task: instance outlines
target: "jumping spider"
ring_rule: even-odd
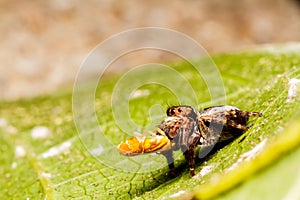
[[[261,116],[262,114],[258,112],[252,112],[244,111],[232,106],[224,106],[215,106],[206,108],[200,111],[198,111],[189,106],[174,106],[167,109],[167,116],[161,124],[155,130],[156,135],[150,138],[144,137],[134,137],[127,140],[119,145],[117,150],[123,155],[130,156],[153,152],[160,153],[166,157],[171,175],[175,175],[174,160],[172,151],[180,149],[188,162],[190,174],[193,176],[195,175],[195,150],[197,146],[207,146],[215,144],[215,143],[233,138],[239,135],[244,131],[248,129],[247,123],[250,116]]]
[[[244,131],[248,129],[247,123],[250,116],[261,116],[262,114],[258,112],[252,112],[244,111],[232,106],[215,106],[206,108],[198,112],[198,111],[189,106],[174,106],[167,109],[167,118],[157,127],[162,130],[169,139],[171,143],[171,149],[161,152],[167,159],[171,174],[175,174],[174,165],[174,160],[171,151],[181,149],[188,163],[190,173],[193,177],[195,174],[194,170],[195,166],[195,149],[198,145],[205,146],[213,145],[215,143],[233,138],[239,135]],[[161,133],[157,132],[157,136]]]

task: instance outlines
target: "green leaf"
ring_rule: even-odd
[[[291,78],[300,79],[300,60],[299,53],[283,52],[250,51],[238,53],[218,55],[213,57],[224,83],[226,94],[226,104],[235,106],[248,111],[258,111],[263,113],[263,117],[250,119],[250,129],[234,141],[210,154],[196,163],[196,177],[190,178],[183,156],[178,151],[175,163],[178,176],[174,178],[168,177],[168,168],[162,155],[143,155],[119,161],[121,155],[115,155],[116,147],[103,150],[96,142],[104,138],[116,145],[130,136],[117,125],[126,125],[128,118],[117,123],[112,112],[111,101],[115,85],[120,78],[118,75],[105,78],[98,87],[95,100],[96,116],[104,135],[98,132],[89,115],[84,115],[84,126],[77,127],[84,131],[78,135],[73,119],[71,91],[57,93],[30,99],[0,103],[0,174],[4,175],[0,181],[1,199],[68,199],[72,198],[81,199],[169,199],[184,198],[207,199],[215,198],[220,199],[262,198],[266,199],[299,198],[299,175],[300,137],[299,92],[287,102]],[[181,97],[158,84],[141,85],[128,103],[130,116],[135,126],[126,127],[131,131],[151,130],[165,117],[164,111],[168,106],[188,101],[188,89],[173,81],[176,88],[183,87]],[[198,104],[197,109],[212,105],[208,88],[203,80],[188,63],[178,63],[171,66],[194,88]],[[121,168],[126,165],[132,167],[132,173],[116,169],[98,160],[97,151],[108,153],[105,159]],[[154,70],[153,75],[166,80],[174,78]],[[81,92],[82,101],[87,97],[88,85]],[[150,75],[141,73],[135,79],[145,79]],[[151,171],[151,168],[161,164],[165,167]],[[153,166],[139,164],[150,160]],[[222,99],[214,99],[214,103],[222,103]],[[94,149],[94,156],[86,149]],[[199,63],[206,61],[202,59]],[[34,131],[38,131],[37,136]]]

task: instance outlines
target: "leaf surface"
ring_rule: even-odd
[[[82,138],[78,134],[73,120],[72,105],[72,92],[52,94],[35,98],[10,102],[0,102],[0,173],[4,176],[0,181],[1,199],[13,198],[18,199],[128,199],[168,199],[185,198],[208,199],[212,198],[225,199],[235,199],[261,197],[268,199],[289,199],[293,197],[299,198],[299,192],[294,188],[299,188],[300,172],[298,159],[300,155],[299,143],[300,125],[299,110],[300,103],[298,95],[291,102],[287,102],[289,86],[289,82],[292,78],[300,79],[300,54],[281,52],[272,53],[263,51],[251,51],[238,53],[219,55],[213,57],[223,80],[226,93],[226,104],[235,106],[248,111],[258,111],[264,113],[262,118],[251,118],[249,125],[250,129],[234,141],[199,160],[196,165],[196,177],[190,178],[183,156],[178,151],[175,163],[178,174],[174,179],[169,176],[167,166],[150,172],[142,173],[147,167],[136,161],[153,159],[153,165],[166,162],[161,155],[141,156],[118,163],[117,157],[110,157],[112,162],[135,167],[136,172],[129,172],[118,170],[100,162],[88,152]],[[164,110],[170,105],[180,104],[178,100],[174,94],[166,88],[156,85],[145,85],[138,88],[139,93],[131,99],[128,104],[131,118],[136,125],[136,131],[153,129],[165,117]],[[115,146],[125,139],[129,138],[114,120],[110,104],[115,83],[120,78],[115,76],[105,79],[96,92],[95,105],[97,117],[106,138]],[[209,93],[205,83],[186,63],[178,63],[172,65],[190,84],[195,91],[198,102],[197,108],[200,109],[212,105]],[[89,116],[85,116],[87,121],[83,134],[92,134],[97,141],[98,134],[94,132],[95,128],[89,121]],[[34,129],[41,126],[46,127],[47,133],[45,137],[35,137],[33,133]],[[248,161],[246,154],[265,141],[265,145]],[[141,73],[137,79],[142,79],[148,76]],[[214,100],[215,103],[222,103],[222,100]],[[103,149],[108,152],[116,149]],[[164,75],[157,72],[158,77]],[[94,151],[102,151],[100,147]],[[84,99],[85,92],[83,90],[82,95]],[[156,107],[152,105],[163,105]]]

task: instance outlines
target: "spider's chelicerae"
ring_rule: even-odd
[[[195,149],[197,145],[205,146],[212,145],[217,142],[227,140],[235,137],[239,135],[244,131],[248,129],[247,124],[249,116],[261,116],[262,114],[258,112],[252,112],[244,111],[232,106],[216,106],[205,108],[204,110],[198,111],[189,106],[174,106],[167,109],[167,117],[157,128],[162,131],[169,139],[171,143],[171,148],[165,151],[159,152],[164,155],[167,159],[171,174],[175,174],[174,167],[174,162],[172,154],[173,150],[181,149],[185,157],[188,162],[190,174],[195,175],[194,169],[195,167]],[[161,131],[159,131],[155,134],[160,135]]]
[[[248,129],[247,123],[250,116],[261,116],[262,114],[258,112],[252,112],[244,111],[232,106],[215,106],[206,108],[200,111],[198,111],[189,106],[174,106],[167,109],[167,116],[161,124],[156,129],[156,135],[152,137],[133,137],[119,144],[117,149],[120,154],[127,156],[133,156],[141,154],[155,152],[160,153],[167,158],[169,168],[172,175],[175,175],[173,152],[175,150],[181,149],[185,157],[188,162],[190,174],[193,176],[195,175],[195,150],[197,146],[206,146],[215,144],[215,143],[233,138],[239,135],[244,131]]]

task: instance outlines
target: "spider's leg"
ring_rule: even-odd
[[[247,112],[247,116],[252,116],[261,117],[262,115],[262,113],[258,112]]]
[[[199,119],[198,120],[198,125],[201,136],[205,139],[207,139],[207,134],[209,131],[208,125],[207,127],[204,122],[201,118]]]
[[[204,122],[209,122],[209,124],[212,120],[212,116],[202,116],[198,117],[198,119],[199,123],[201,120],[204,124]]]
[[[201,145],[208,146],[216,142],[213,141],[215,141],[220,137],[214,133],[211,128],[209,128],[201,118],[198,121],[199,135],[200,135],[199,139],[197,143],[199,143]],[[218,134],[218,131],[217,132]]]
[[[236,123],[236,121],[232,120],[230,120],[226,123],[229,125],[235,128],[243,130],[247,130],[249,128],[247,126],[240,124]]]
[[[231,110],[227,112],[229,113],[227,114],[237,117],[237,116],[248,117],[252,116],[261,117],[262,115],[262,113],[258,112],[251,112],[240,110]]]
[[[186,117],[188,118],[184,118],[183,122],[180,128],[178,133],[179,135],[179,141],[180,147],[185,157],[188,162],[190,173],[193,177],[195,174],[194,170],[195,166],[195,160],[194,162],[195,156],[195,148],[201,136],[199,132],[198,124],[198,120],[196,118],[192,118]]]
[[[189,138],[189,144],[190,144],[188,148],[184,153],[185,159],[188,161],[189,169],[191,176],[194,176],[195,174],[195,149],[198,142],[201,136],[200,136],[199,132],[194,132]]]
[[[190,125],[190,129],[187,131],[193,131],[191,135],[189,133],[183,134],[182,135],[183,138],[181,139],[186,142],[187,142],[188,146],[187,149],[182,149],[182,150],[184,153],[185,158],[187,161],[189,166],[189,170],[192,177],[193,176],[195,175],[195,149],[200,139],[201,135],[200,135],[198,126],[194,123],[193,123],[191,124]]]
[[[174,161],[173,154],[172,150],[167,151],[160,153],[165,156],[167,160],[168,165],[171,176],[175,177],[174,176],[176,175],[175,170]]]
[[[194,161],[195,157],[194,148],[190,147],[189,148],[186,152],[185,150],[184,154],[185,158],[188,162],[189,167],[189,171],[192,177],[193,176],[195,175],[195,163]]]
[[[231,115],[231,113],[227,112],[222,112],[209,116],[200,116],[198,122],[199,120],[199,124],[201,120],[203,122],[201,123],[209,122],[207,123],[211,123],[213,122],[217,124],[226,124],[227,122],[227,116]]]
[[[218,141],[222,134],[223,128],[226,124],[228,120],[223,113],[218,113],[218,115],[212,116],[202,116],[198,118],[198,123],[200,134],[204,139],[201,143],[203,145],[210,145],[214,144]]]

